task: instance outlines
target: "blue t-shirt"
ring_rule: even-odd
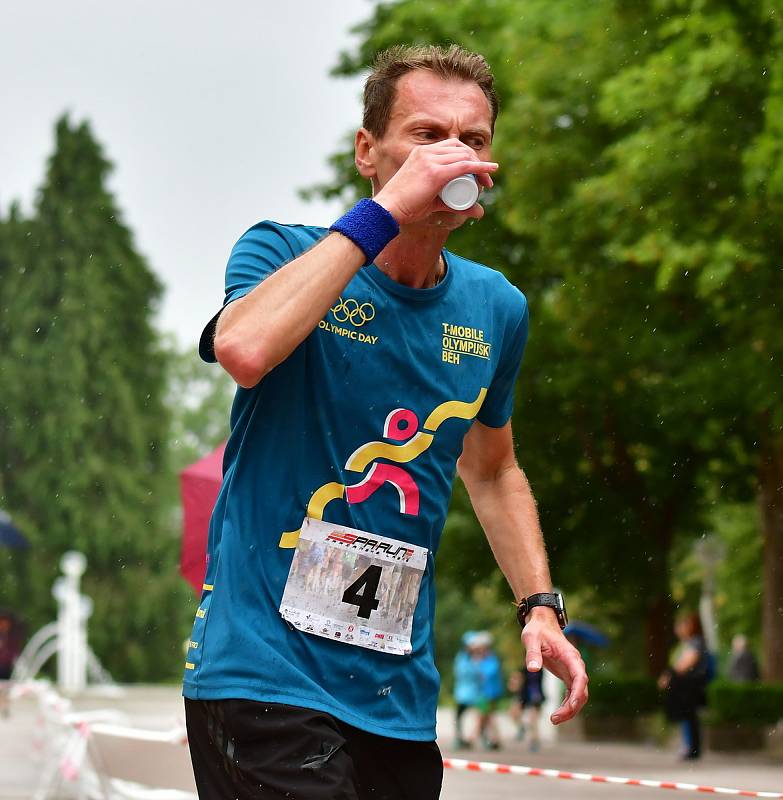
[[[482,673],[480,664],[467,650],[463,649],[458,652],[453,665],[454,679],[454,698],[457,704],[467,706],[477,705],[483,700],[482,689]]]
[[[504,690],[501,667],[500,662],[496,654],[490,652],[481,659],[479,663],[481,675],[481,690],[483,699],[488,700],[496,700],[503,696]]]
[[[379,735],[415,740],[434,740],[439,678],[434,662],[434,558],[444,523],[463,439],[475,418],[490,427],[503,427],[511,416],[515,381],[527,337],[528,315],[525,297],[498,272],[444,251],[448,272],[434,288],[414,289],[395,282],[373,264],[359,271],[321,322],[290,356],[251,389],[238,388],[231,414],[231,433],[224,455],[224,480],[210,523],[207,573],[186,662],[183,694],[192,699],[242,698],[323,710],[351,725]],[[294,552],[295,536],[306,515],[426,547],[429,552],[413,619],[411,655],[401,656],[366,649],[291,629],[278,612]],[[281,266],[299,255],[329,233],[325,229],[263,222],[248,230],[233,248],[227,267],[225,304],[243,296]],[[363,482],[374,465],[391,464],[406,474],[351,503],[348,488]]]

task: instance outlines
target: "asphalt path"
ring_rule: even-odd
[[[571,742],[545,745],[537,754],[530,753],[522,746],[512,742],[495,752],[460,751],[453,753],[455,757],[599,775],[681,782],[747,790],[783,792],[783,766],[768,756],[734,754],[730,756],[708,753],[698,762],[682,762],[677,759],[676,749],[663,749],[650,746],[615,743],[598,744]],[[632,786],[594,783],[556,778],[509,775],[445,770],[442,797],[446,800],[481,800],[521,798],[544,798],[548,800],[571,800],[575,798],[595,798],[599,800],[653,800],[674,795],[684,797],[704,797],[701,793]],[[452,754],[444,747],[444,756]]]
[[[498,751],[453,749],[453,715],[447,708],[438,714],[439,741],[443,756],[601,775],[683,782],[748,790],[783,792],[783,758],[770,753],[721,755],[709,752],[698,762],[681,762],[676,759],[677,742],[672,741],[666,745],[615,743],[593,743],[575,740],[575,729],[564,732],[566,741],[546,741],[538,752],[530,752],[525,743],[514,740],[512,727],[506,718],[500,719],[504,745]],[[602,784],[551,778],[445,770],[442,800],[509,800],[513,798],[531,798],[549,800],[580,798],[603,800],[642,800],[673,795],[671,790]],[[0,718],[0,798],[6,800],[30,798],[45,766],[42,733],[37,706],[31,698],[16,703],[9,718]],[[178,687],[128,687],[113,695],[90,694],[76,699],[73,706],[79,710],[111,709],[125,715],[129,725],[162,730],[169,730],[183,718]],[[694,792],[675,791],[674,796],[691,797],[705,796]],[[69,796],[65,785],[57,798]]]

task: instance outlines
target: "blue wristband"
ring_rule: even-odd
[[[388,243],[399,234],[399,225],[392,215],[382,206],[370,199],[364,198],[330,227],[330,231],[338,232],[350,239],[362,250],[366,258],[365,266],[371,264]]]

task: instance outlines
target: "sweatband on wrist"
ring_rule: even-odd
[[[350,239],[362,250],[366,258],[365,266],[371,264],[388,243],[399,234],[399,225],[392,215],[381,205],[368,198],[364,198],[330,227],[330,231],[338,232]]]

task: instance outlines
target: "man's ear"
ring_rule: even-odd
[[[374,137],[366,128],[360,128],[357,132],[355,138],[355,165],[360,175],[365,178],[371,180],[376,177],[377,173],[374,163]]]

